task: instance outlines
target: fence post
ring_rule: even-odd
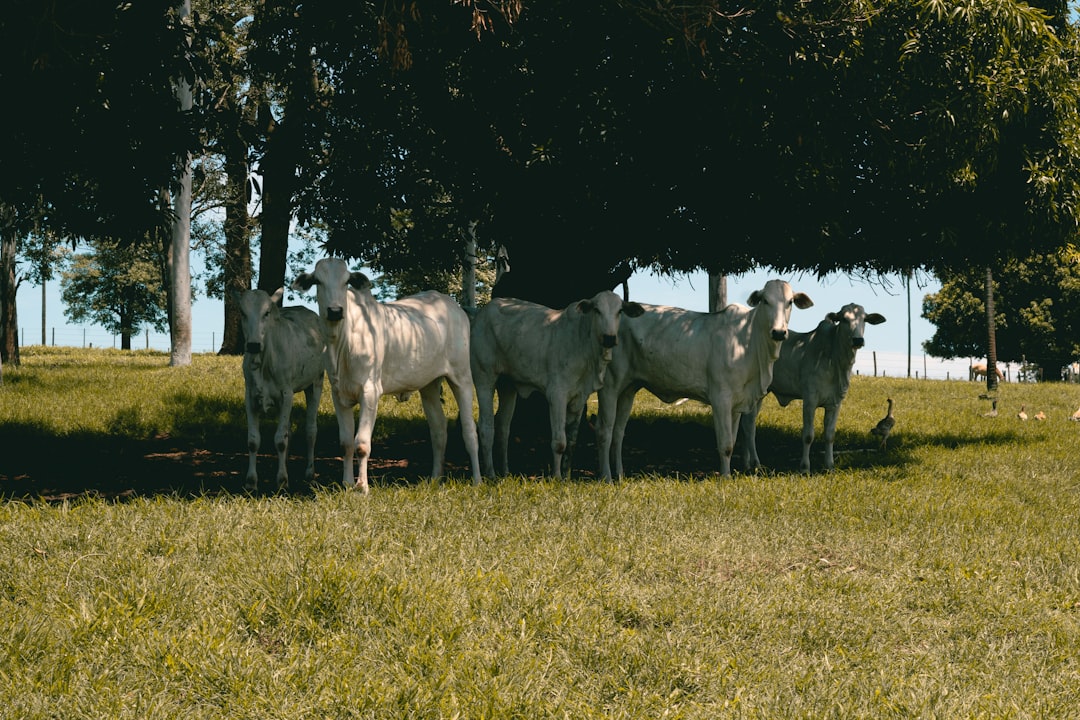
[[[873,354],[873,367],[874,377],[877,377],[877,358],[876,351],[873,351],[872,356]]]

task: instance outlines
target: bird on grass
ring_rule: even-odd
[[[990,411],[984,414],[984,417],[998,417],[997,402],[995,398],[992,402],[992,407]]]
[[[1033,416],[1035,420],[1040,421],[1045,421],[1047,416],[1046,416],[1044,412],[1040,410],[1039,412],[1038,412]]]
[[[1020,411],[1017,413],[1017,417],[1022,421],[1027,421],[1029,418],[1028,414],[1025,411],[1025,405],[1022,404]]]
[[[1077,409],[1068,419],[1071,421],[1080,421],[1080,409]]]
[[[881,437],[880,449],[885,451],[888,437],[895,425],[895,419],[893,411],[894,403],[892,398],[887,398],[888,408],[886,416],[880,420],[870,432],[873,435]]]

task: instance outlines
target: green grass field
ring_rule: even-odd
[[[591,445],[579,449],[577,477],[561,484],[541,476],[547,447],[517,452],[523,474],[472,487],[463,468],[439,484],[416,479],[431,462],[419,402],[383,401],[374,454],[384,460],[368,497],[339,490],[335,423],[328,403],[320,418],[320,482],[287,494],[239,494],[246,453],[239,359],[197,356],[191,368],[171,369],[161,354],[26,349],[22,368],[5,368],[0,411],[0,613],[0,717],[7,718],[989,718],[1080,717],[1080,424],[1065,420],[1080,403],[1080,386],[1003,385],[996,419],[974,383],[856,377],[840,419],[835,473],[798,474],[800,410],[766,400],[757,442],[768,472],[718,479],[707,410],[693,402],[671,409],[642,397],[627,434],[627,469],[639,473],[615,484],[596,481]],[[868,434],[892,396],[899,423],[884,454]],[[1021,404],[1049,419],[1022,423],[1014,417]],[[274,462],[266,439],[261,475],[270,479]]]

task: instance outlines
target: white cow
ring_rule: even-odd
[[[418,389],[430,430],[433,453],[432,477],[441,477],[447,439],[447,421],[441,405],[441,383],[445,377],[457,401],[464,442],[470,458],[474,482],[480,483],[476,426],[472,413],[473,391],[469,360],[469,318],[452,298],[436,291],[427,291],[383,304],[373,298],[369,279],[362,273],[349,271],[347,264],[339,258],[324,258],[317,263],[312,273],[301,273],[293,287],[304,291],[317,284],[319,313],[325,325],[327,341],[326,359],[343,453],[343,483],[368,493],[367,465],[371,450],[371,436],[381,395],[388,394],[402,397]],[[353,481],[353,457],[359,454],[359,472]],[[359,423],[354,422],[354,409],[359,404]]]
[[[787,281],[771,280],[762,289],[753,292],[748,301],[751,307],[734,304],[717,313],[700,313],[672,307],[644,305],[645,313],[621,325],[619,335],[620,349],[610,364],[599,395],[598,440],[601,476],[611,478],[611,460],[614,455],[616,476],[623,477],[622,442],[636,392],[643,387],[668,404],[687,397],[710,404],[723,475],[730,475],[730,461],[740,415],[751,410],[766,392],[772,378],[772,368],[787,333],[792,305],[804,310],[814,304],[805,293],[794,293]]]
[[[602,291],[590,299],[577,301],[560,310],[513,298],[496,298],[479,310],[473,321],[472,336],[472,366],[480,415],[480,441],[485,475],[494,476],[493,443],[497,420],[500,473],[508,474],[507,449],[510,425],[518,395],[526,397],[534,391],[541,391],[548,401],[554,476],[561,479],[564,454],[571,455],[582,411],[588,396],[600,387],[617,342],[621,315],[636,317],[643,311],[639,304],[621,300],[614,292]],[[498,417],[494,416],[493,401],[497,388],[499,401]]]
[[[314,451],[318,408],[322,394],[325,344],[321,323],[317,314],[305,307],[278,307],[284,290],[279,288],[272,296],[261,290],[248,290],[235,295],[242,317],[241,321],[246,344],[242,366],[245,380],[245,404],[247,417],[249,459],[245,488],[252,491],[257,489],[256,457],[261,442],[260,417],[276,409],[278,422],[274,440],[278,458],[277,480],[280,488],[287,487],[288,481],[286,458],[294,393],[305,392],[306,410],[305,436],[307,443],[306,478],[310,481],[314,476]]]
[[[832,312],[811,332],[791,332],[782,345],[779,356],[773,368],[773,378],[769,389],[784,408],[794,399],[803,400],[802,458],[799,466],[804,473],[810,471],[810,450],[814,437],[814,418],[817,408],[824,407],[825,468],[834,468],[833,448],[839,409],[849,389],[850,377],[857,350],[864,346],[865,323],[875,325],[885,322],[886,318],[877,313],[867,314],[862,306],[853,303],[844,306],[839,312]],[[743,415],[741,422],[745,468],[750,469],[760,466],[756,446],[756,420],[762,404],[760,400],[752,411]]]

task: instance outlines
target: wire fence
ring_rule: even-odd
[[[115,335],[97,326],[78,327],[62,326],[47,329],[44,344],[40,332],[29,332],[24,328],[20,330],[20,346],[37,345],[90,348],[121,348],[121,335]],[[155,350],[167,352],[171,350],[171,339],[167,333],[160,333],[145,329],[131,338],[131,349],[136,350]],[[222,333],[215,331],[206,332],[192,331],[192,351],[199,353],[216,353],[220,348]]]
[[[910,362],[906,353],[867,350],[857,352],[853,373],[864,376],[944,380],[969,380],[971,360],[966,358],[945,360],[925,355],[911,355]],[[79,327],[64,326],[47,329],[45,345],[52,346],[95,348],[121,348],[121,337],[96,326]],[[132,350],[148,349],[167,352],[172,349],[169,334],[145,330],[132,338]],[[222,333],[218,331],[192,331],[192,353],[216,353],[220,348]],[[1019,363],[1000,363],[999,367],[1007,383],[1022,380]],[[41,344],[40,330],[32,333],[22,328],[20,338],[21,346]]]

